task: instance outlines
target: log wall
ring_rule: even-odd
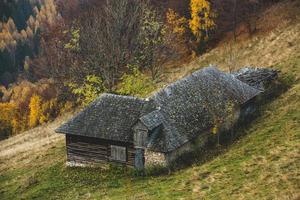
[[[114,141],[100,139],[81,136],[71,135],[66,135],[66,140],[67,160],[68,162],[80,164],[90,164],[108,162],[115,162],[125,164],[130,166],[134,166],[135,150],[132,144]],[[111,160],[111,145],[115,145],[119,146],[126,147],[126,162]]]

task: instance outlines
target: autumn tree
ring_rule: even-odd
[[[17,115],[17,109],[14,103],[0,103],[0,109],[1,113],[0,118],[0,140],[6,138],[13,133],[14,133],[13,121],[15,120],[15,116]]]
[[[164,36],[165,35],[167,43],[168,46],[173,49],[176,53],[174,56],[183,55],[188,54],[190,50],[189,41],[190,34],[189,27],[188,19],[185,17],[180,15],[172,9],[168,9],[166,13],[165,32]]]
[[[198,40],[204,39],[208,39],[209,33],[210,30],[214,29],[216,25],[214,19],[216,18],[216,14],[213,10],[211,4],[208,0],[191,0],[190,2],[191,18],[189,22],[190,29],[197,39]]]
[[[42,1],[26,0],[20,1],[1,1],[0,8],[1,11],[0,20],[2,20],[0,27],[0,78],[3,73],[14,73],[14,76],[18,76],[19,72],[23,72],[24,59],[29,56],[31,58],[37,56],[39,47],[39,36],[40,30],[46,31],[49,27],[54,25],[59,18],[56,8],[54,0],[44,0]],[[0,82],[4,82],[2,79]]]
[[[37,126],[39,123],[39,119],[42,114],[41,112],[42,108],[41,110],[42,101],[41,97],[37,95],[33,95],[30,100],[29,106],[30,112],[29,116],[29,120],[28,124],[30,128]]]

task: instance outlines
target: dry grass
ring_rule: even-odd
[[[245,66],[271,67],[275,66],[285,60],[297,56],[300,49],[300,5],[299,1],[284,1],[284,2],[277,4],[266,11],[260,18],[258,22],[258,32],[250,38],[248,38],[238,42],[230,41],[221,41],[217,47],[208,52],[189,63],[172,68],[168,68],[164,73],[165,74],[163,84],[167,84],[185,76],[198,69],[211,65],[216,65],[221,69],[227,71],[231,68],[235,70]]]
[[[55,147],[58,142],[64,140],[64,136],[59,134],[55,134],[54,130],[65,121],[69,119],[73,114],[66,114],[66,115],[58,118],[53,122],[38,127],[30,130],[23,133],[10,138],[6,140],[0,141],[0,172],[10,169],[23,167],[23,166],[32,162],[36,157],[41,155],[51,148]]]

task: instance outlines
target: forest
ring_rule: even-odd
[[[93,101],[99,95],[104,92],[144,97],[155,90],[163,75],[164,69],[188,60],[202,54],[214,46],[227,33],[236,40],[239,34],[246,33],[250,36],[256,31],[256,24],[258,13],[271,4],[277,2],[273,0],[264,1],[260,0],[189,0],[182,1],[170,0],[164,2],[152,0],[108,0],[104,1],[90,0],[5,0],[0,2],[0,139],[3,139],[52,120],[64,113],[86,105]],[[231,66],[231,70],[238,66]],[[238,26],[243,22],[244,26]]]

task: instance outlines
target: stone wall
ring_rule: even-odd
[[[144,156],[145,158],[145,167],[151,166],[154,165],[159,165],[166,166],[167,163],[165,158],[165,154],[163,153],[154,152],[149,150],[145,150]]]
[[[86,163],[75,161],[67,161],[66,164],[66,166],[71,167],[90,167],[93,165],[91,164]]]

